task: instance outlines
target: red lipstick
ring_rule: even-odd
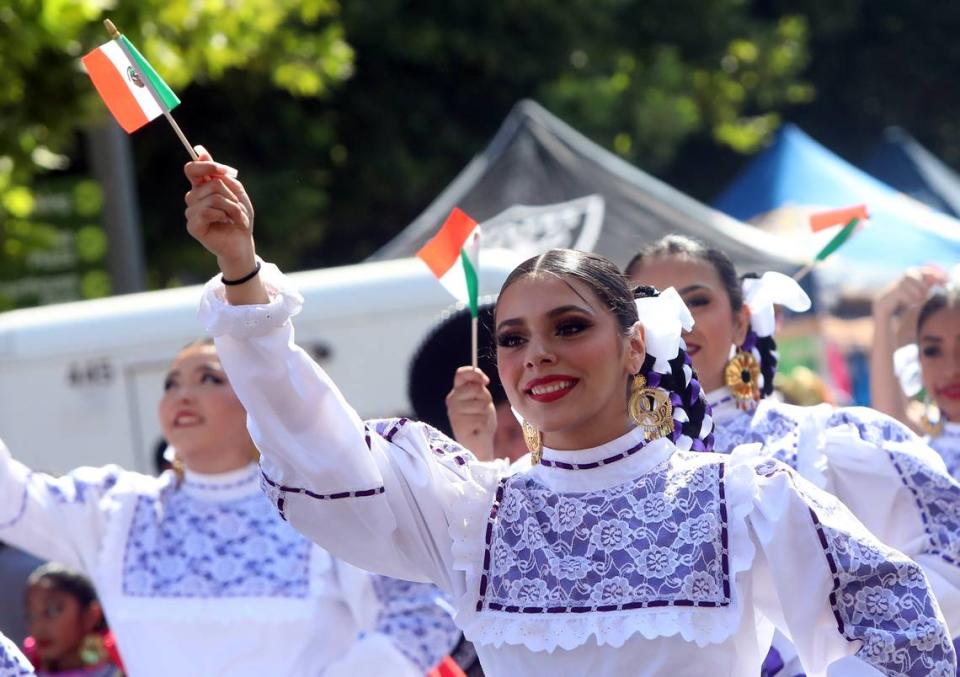
[[[537,402],[546,403],[552,402],[560,399],[568,394],[577,384],[580,380],[571,376],[563,375],[551,375],[532,380],[527,384],[524,390],[529,397]]]

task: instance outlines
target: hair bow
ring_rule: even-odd
[[[690,331],[694,325],[693,317],[680,296],[673,287],[669,287],[656,296],[635,299],[639,320],[644,327],[646,351],[655,358],[654,370],[661,373],[668,373],[670,369],[669,361],[675,359],[679,353],[682,331]]]
[[[796,312],[807,311],[811,306],[811,299],[795,280],[788,276],[777,272],[768,272],[759,278],[747,278],[742,281],[745,303],[751,311],[751,328],[760,338],[773,335],[775,328],[775,319],[774,304],[782,305]]]

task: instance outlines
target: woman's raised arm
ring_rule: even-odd
[[[427,426],[402,420],[364,423],[325,372],[296,344],[291,318],[301,310],[302,298],[275,266],[263,262],[259,274],[243,285],[225,285],[219,275],[206,285],[199,314],[207,332],[216,339],[217,351],[233,387],[247,411],[249,431],[262,454],[263,487],[282,514],[296,528],[336,556],[361,568],[401,578],[434,582],[449,592],[463,592],[454,573],[452,523],[463,523],[462,511],[472,508],[482,512],[491,502],[499,468],[477,463],[471,454]],[[186,165],[192,188],[187,197],[188,230],[220,261],[224,276],[249,274],[243,266],[253,260],[252,213],[238,181],[208,159]],[[233,196],[219,188],[205,188],[217,181]],[[376,368],[374,364],[362,364],[357,369]]]

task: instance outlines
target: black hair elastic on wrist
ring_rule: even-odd
[[[257,260],[254,270],[241,278],[234,280],[228,280],[221,274],[221,281],[224,285],[231,286],[239,285],[247,282],[254,278],[261,271],[261,262]]]

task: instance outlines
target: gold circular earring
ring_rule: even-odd
[[[531,454],[531,463],[535,465],[540,463],[542,457],[543,445],[543,439],[542,432],[524,419],[521,425],[526,446]]]
[[[670,435],[674,431],[673,416],[673,408],[668,391],[662,388],[648,388],[644,375],[636,374],[633,379],[628,406],[629,415],[643,431],[645,439],[649,441]]]
[[[932,438],[938,437],[942,434],[944,426],[943,414],[939,409],[932,401],[928,392],[924,399],[925,409],[921,424],[925,432]],[[933,414],[934,410],[936,413],[935,417]]]
[[[738,407],[743,410],[750,410],[760,398],[759,388],[760,368],[757,360],[751,352],[739,351],[727,363],[724,370],[724,381],[734,398]]]

